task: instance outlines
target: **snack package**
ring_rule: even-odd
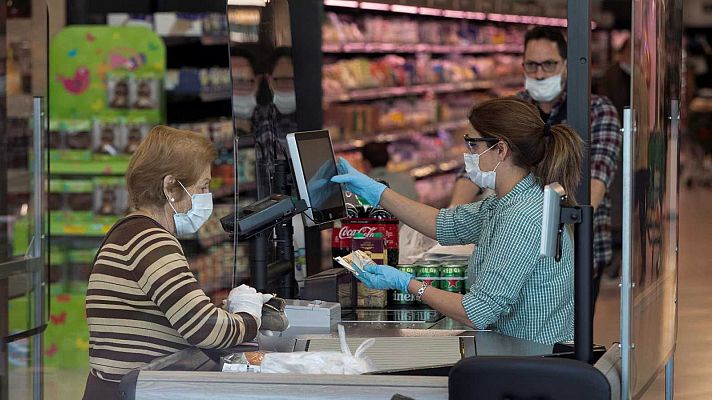
[[[130,92],[130,88],[129,77],[126,75],[109,74],[107,81],[107,98],[109,107],[122,109],[129,108]]]
[[[135,123],[130,123],[132,124],[127,124],[125,128],[122,132],[126,136],[122,142],[122,152],[130,155],[134,153],[141,142],[147,135],[149,130],[150,129],[148,125]]]
[[[248,372],[257,373],[261,372],[261,365],[266,353],[262,351],[255,351],[251,352],[237,353],[222,357],[222,372]]]
[[[158,101],[159,81],[154,77],[149,76],[147,77],[134,77],[131,79],[130,94],[130,104],[133,109],[153,109],[158,107]]]
[[[125,185],[125,181],[121,178],[105,177],[98,177],[94,179],[94,213],[98,215],[117,216],[123,216],[127,210],[128,196]]]
[[[112,156],[115,156],[119,154],[122,147],[121,141],[125,136],[124,130],[125,126],[118,122],[97,121],[94,122],[93,143],[92,147],[95,153],[104,154]]]

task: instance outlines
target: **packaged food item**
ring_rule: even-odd
[[[266,353],[263,351],[252,351],[254,352],[249,352],[243,353],[243,355],[247,362],[251,365],[261,365],[262,362]]]
[[[257,373],[261,372],[261,365],[266,354],[264,351],[253,351],[251,352],[236,353],[221,357],[222,371],[225,372],[246,372]]]
[[[386,264],[387,256],[387,251],[382,233],[378,232],[368,237],[362,233],[356,233],[353,238],[351,244],[351,248],[352,252],[359,250],[363,252],[376,264],[382,265]]]
[[[361,233],[367,238],[372,236],[377,233],[381,233],[385,242],[385,247],[387,252],[386,257],[387,261],[383,263],[393,266],[398,264],[398,243],[399,221],[396,219],[386,219],[364,218],[360,217],[358,218],[345,218],[335,223],[332,229],[332,257],[347,255],[352,252],[352,241],[356,233]],[[368,212],[361,206],[353,205],[346,209],[352,208],[351,212],[360,215],[364,215]],[[334,262],[334,267],[339,267],[338,263]]]

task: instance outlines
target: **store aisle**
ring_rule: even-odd
[[[683,190],[680,195],[680,234],[678,314],[678,336],[676,357],[675,386],[675,398],[681,400],[712,399],[712,382],[709,378],[712,374],[712,297],[709,292],[712,287],[712,275],[708,271],[712,267],[710,241],[712,237],[712,207],[708,200],[712,194],[709,189]],[[595,340],[599,343],[609,345],[619,337],[619,290],[616,282],[605,282],[597,307],[595,331]],[[648,400],[664,398],[664,380],[659,378],[643,399]]]

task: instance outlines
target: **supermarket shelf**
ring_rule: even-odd
[[[123,160],[109,161],[89,160],[91,161],[50,161],[50,175],[103,175],[107,176],[120,175],[124,175],[128,167],[128,159]]]
[[[478,54],[501,53],[522,53],[522,46],[519,44],[486,44],[464,45],[441,45],[417,44],[378,43],[346,43],[342,44],[324,44],[321,50],[325,53],[429,53],[440,54]]]
[[[472,12],[425,7],[409,6],[397,4],[386,4],[363,1],[341,0],[324,0],[324,5],[328,7],[358,9],[376,11],[382,11],[403,14],[418,14],[420,15],[459,19],[515,23],[534,25],[542,25],[562,27],[566,27],[568,22],[566,18],[557,18],[537,16],[492,13]],[[595,29],[595,24],[593,21],[592,25]]]
[[[202,91],[199,93],[184,93],[172,91],[168,91],[166,92],[169,102],[175,102],[196,101],[209,102],[231,100],[231,90],[225,90],[223,91]]]
[[[501,83],[490,80],[482,80],[480,81],[462,82],[418,85],[397,87],[393,87],[362,89],[358,89],[352,90],[347,93],[332,95],[325,95],[323,100],[328,103],[358,101],[371,100],[416,95],[422,95],[428,93],[448,93],[463,92],[475,90],[488,90],[501,85]]]
[[[465,119],[460,120],[431,124],[416,128],[410,128],[396,131],[379,133],[374,135],[359,139],[346,141],[334,144],[334,152],[344,152],[357,150],[368,143],[375,142],[391,142],[409,138],[415,135],[442,130],[446,131],[450,130],[466,128],[470,126],[469,120]]]
[[[196,45],[206,46],[221,45],[228,45],[228,39],[227,35],[218,35],[216,36],[200,36],[202,37],[194,36],[163,36],[162,38],[166,46]]]
[[[464,164],[462,158],[452,159],[453,160],[437,163],[433,163],[415,167],[411,169],[411,176],[417,180],[425,179],[436,176],[449,173],[453,173],[460,170]]]

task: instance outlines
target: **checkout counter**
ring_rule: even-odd
[[[363,375],[311,375],[234,372],[221,372],[221,356],[231,353],[256,350],[254,346],[245,345],[237,348],[214,351],[192,348],[158,359],[144,367],[125,376],[120,386],[125,400],[172,399],[212,399],[240,397],[254,399],[331,399],[336,398],[359,399],[390,399],[397,395],[417,399],[448,399],[448,374],[453,364],[466,357],[489,355],[528,356],[545,356],[553,354],[553,347],[506,336],[490,331],[475,331],[431,310],[423,309],[404,309],[400,310],[359,310],[355,316],[349,311],[345,312],[340,322],[336,319],[327,327],[290,326],[287,330],[274,336],[259,335],[259,350],[284,352],[307,351],[339,351],[337,324],[344,325],[348,345],[353,351],[365,338],[376,338],[375,344],[364,353],[376,366],[376,371]],[[310,307],[314,309],[311,313],[320,314],[326,311],[342,314],[338,304],[293,301],[286,306],[289,317],[291,304],[301,308],[301,312]],[[407,322],[389,321],[394,312],[411,319]]]

